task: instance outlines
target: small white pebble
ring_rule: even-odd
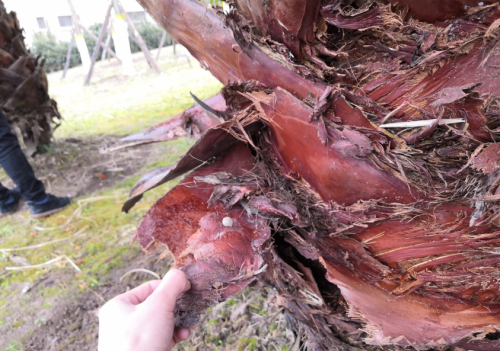
[[[223,225],[227,227],[232,227],[233,225],[233,220],[229,217],[225,217],[222,222]]]

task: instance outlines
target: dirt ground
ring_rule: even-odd
[[[286,332],[283,314],[274,314],[274,318],[266,313],[273,310],[268,304],[268,291],[264,290],[260,293],[248,289],[233,298],[215,307],[204,316],[199,326],[193,330],[191,338],[177,346],[176,350],[239,350],[288,350],[287,344],[294,342],[293,335]],[[130,259],[129,266],[113,272],[109,277],[109,282],[94,289],[87,288],[87,291],[76,295],[73,299],[66,301],[44,317],[42,327],[27,337],[22,343],[25,350],[42,351],[64,350],[83,351],[97,350],[98,334],[98,317],[99,309],[105,301],[138,285],[150,278],[146,273],[139,273],[125,277],[121,283],[119,278],[130,269],[138,268],[155,269],[156,254],[148,255],[134,254]],[[50,274],[40,280],[40,285],[52,285],[63,281],[65,277],[57,274]],[[162,270],[166,272],[172,263],[171,260],[163,263]]]
[[[48,314],[38,318],[43,318],[40,328],[25,339],[22,344],[26,350],[40,351],[57,350],[73,350],[84,351],[97,350],[98,332],[98,312],[104,302],[121,293],[140,284],[146,277],[145,273],[136,274],[120,283],[120,277],[128,270],[135,268],[153,268],[154,260],[150,257],[137,253],[129,257],[129,267],[115,271],[109,276],[109,282],[93,289],[87,287],[87,291],[77,294],[73,299],[65,300]],[[63,282],[67,277],[57,273],[50,273],[39,280],[39,287],[46,287]]]
[[[103,146],[117,141],[122,137],[106,135],[106,136],[75,138],[64,138],[56,139],[50,147],[50,151],[46,153],[37,155],[30,160],[38,178],[45,183],[47,191],[58,196],[68,196],[75,198],[90,194],[102,189],[112,187],[117,181],[125,179],[136,173],[147,164],[160,159],[165,149],[160,146],[146,145],[139,148],[130,148],[111,153],[100,153]],[[4,176],[1,182],[8,187],[13,187],[14,183],[8,177]]]
[[[104,280],[110,282],[99,286],[94,290],[87,286],[83,292],[74,294],[74,299],[57,299],[51,304],[57,307],[41,309],[46,300],[40,295],[40,290],[56,286],[62,286],[74,276],[74,272],[50,270],[30,285],[30,291],[18,294],[24,288],[24,284],[12,284],[9,288],[14,295],[9,300],[9,305],[22,304],[22,298],[28,296],[31,308],[40,309],[36,316],[34,323],[38,328],[29,332],[29,336],[20,343],[10,341],[4,350],[97,350],[97,310],[108,299],[127,290],[129,284],[138,285],[145,279],[144,274],[137,274],[120,283],[120,278],[127,269],[151,267],[156,261],[154,256],[146,256],[135,244],[125,258],[127,267],[111,272]],[[121,137],[114,136],[99,136],[101,137],[69,138],[58,139],[51,146],[51,150],[30,160],[36,174],[45,184],[48,192],[61,196],[69,196],[73,198],[79,198],[113,186],[120,181],[136,175],[143,175],[145,166],[161,159],[172,146],[163,144],[155,145],[148,145],[133,149],[127,149],[112,153],[99,153],[103,146],[113,143]],[[22,326],[13,331],[4,341],[11,340],[17,336],[25,335],[26,330]],[[14,309],[9,317],[13,320],[23,320],[22,311]],[[4,176],[2,183],[8,187],[13,187],[13,182]],[[27,204],[22,204],[17,212],[23,212],[28,210]],[[171,262],[167,261],[163,269],[168,270]]]

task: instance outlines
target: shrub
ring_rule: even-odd
[[[47,72],[52,72],[64,69],[69,43],[70,42],[58,40],[52,33],[39,32],[34,34],[33,43],[30,51],[36,55],[42,55],[46,61],[45,65]],[[160,43],[163,31],[158,25],[143,20],[142,22],[135,25],[137,29],[149,49],[157,49]],[[81,60],[76,45],[74,45],[71,54],[70,67],[74,67],[81,64]],[[91,57],[96,44],[95,40],[85,33],[84,36]],[[89,29],[97,38],[103,24],[96,23],[89,27]],[[132,53],[139,52],[141,48],[131,39],[130,44]],[[171,45],[172,39],[168,34],[163,46]],[[99,48],[98,60],[101,60],[102,54],[102,48]],[[114,44],[111,40],[111,47],[114,52]],[[106,34],[103,39],[106,40]]]
[[[97,42],[86,33],[84,33],[84,38],[86,42],[89,52],[89,54],[92,58],[93,51],[95,47],[96,43]],[[91,32],[97,37],[98,37],[102,26],[102,23],[95,23],[88,28],[90,32]],[[98,60],[102,59],[101,58],[102,52],[102,48],[100,48],[99,51]],[[103,40],[104,42],[106,39],[107,33],[105,33]]]
[[[162,35],[163,35],[163,29],[156,24],[144,20],[144,21],[135,24],[137,30],[140,34],[147,47],[151,50],[159,47]],[[140,48],[134,40],[130,40],[131,49],[133,53],[140,51]],[[171,36],[167,34],[167,37],[163,46],[167,46],[172,44],[172,40]]]
[[[36,55],[40,55],[46,60],[45,65],[47,72],[51,72],[63,69],[65,65],[69,42],[60,41],[51,33],[44,33],[40,32],[34,34],[33,43],[31,48],[31,52]],[[81,64],[81,60],[79,54],[75,45],[74,45],[71,53],[70,68]]]

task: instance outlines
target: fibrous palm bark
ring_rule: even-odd
[[[56,126],[56,121],[62,118],[58,111],[56,102],[48,97],[48,82],[44,67],[44,60],[29,53],[25,46],[23,32],[15,12],[8,13],[2,1],[0,1],[0,105],[5,113],[12,128],[26,152],[31,155],[39,144],[49,144]]]
[[[228,109],[219,113],[200,105],[221,122],[205,131],[190,151],[175,165],[147,175],[135,186],[124,208],[127,212],[147,191],[187,172],[192,172],[151,208],[135,235],[144,248],[165,246],[191,280],[192,289],[178,301],[178,325],[189,326],[197,323],[199,313],[256,281],[271,285],[277,292],[276,303],[299,321],[307,348],[322,350],[386,348],[500,350],[500,255],[500,146],[499,63],[500,6],[492,1],[446,0],[440,1],[384,0],[234,0],[230,14],[208,8],[194,0],[138,0],[159,23],[226,86],[221,91]],[[423,121],[420,127],[414,127],[414,121]],[[385,124],[403,122],[398,127]]]

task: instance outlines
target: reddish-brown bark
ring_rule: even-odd
[[[120,146],[124,147],[129,146],[133,146],[170,140],[174,140],[180,137],[192,137],[197,139],[207,130],[217,125],[217,123],[206,115],[205,111],[197,105],[179,114],[168,120],[143,132],[128,136],[120,140]],[[225,111],[227,106],[224,99],[220,93],[204,101],[206,104],[215,110],[221,111]]]
[[[190,151],[176,165],[144,177],[134,188],[124,209],[128,211],[147,190],[197,168],[150,210],[135,235],[144,248],[164,245],[174,254],[177,266],[185,270],[194,287],[179,302],[178,324],[188,326],[196,322],[199,313],[257,279],[277,289],[279,304],[304,325],[308,348],[347,350],[370,347],[430,349],[461,348],[473,350],[497,350],[500,346],[496,337],[500,323],[500,286],[498,279],[500,236],[500,170],[498,141],[500,137],[500,82],[497,78],[500,61],[498,54],[500,7],[484,1],[480,6],[467,0],[426,1],[394,0],[392,6],[384,1],[345,0],[317,1],[234,1],[235,10],[226,15],[192,0],[138,1],[209,70],[226,85],[222,91],[227,107],[220,124],[208,129]],[[430,120],[423,128],[382,128],[386,123],[423,121]],[[442,125],[457,117],[464,122]]]
[[[469,8],[478,6],[479,4],[488,5],[496,3],[496,1],[492,0],[479,1],[473,0],[443,0],[439,1],[427,0],[390,0],[392,3],[404,6],[408,6],[413,16],[418,19],[425,22],[433,22],[450,20],[464,16]]]

